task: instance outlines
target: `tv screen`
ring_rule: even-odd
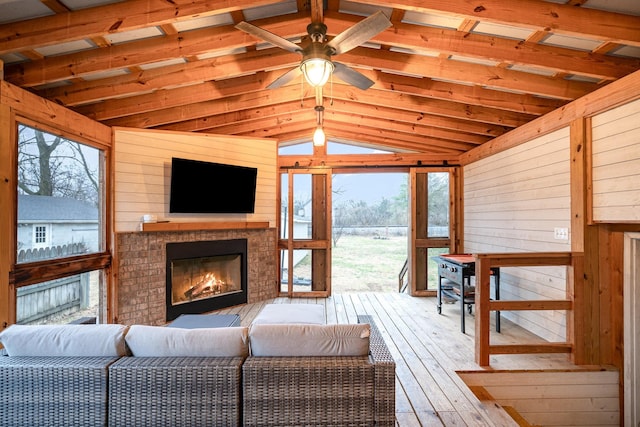
[[[185,159],[177,158],[172,158],[169,212],[174,213],[254,213],[257,172],[257,168],[239,166]]]

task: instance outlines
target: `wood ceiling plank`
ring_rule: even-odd
[[[259,91],[223,99],[191,104],[183,106],[158,110],[152,113],[143,113],[105,121],[104,123],[113,126],[125,126],[143,128],[155,127],[183,121],[253,108],[257,106],[266,106],[280,103],[304,100],[308,108],[313,108],[313,101],[315,97],[314,91],[307,87],[302,94],[299,86],[286,86],[275,91],[271,90]]]
[[[399,134],[383,129],[345,123],[331,121],[326,128],[325,132],[328,137],[334,136],[340,132],[344,135],[350,135],[349,139],[356,140],[362,139],[388,146],[392,144],[405,150],[409,150],[417,152],[427,152],[436,154],[453,153],[459,154],[470,149],[473,146],[432,138],[414,136],[407,134]]]
[[[565,101],[536,97],[526,94],[517,94],[487,89],[477,86],[472,86],[434,80],[427,78],[419,78],[375,71],[359,70],[363,74],[375,81],[375,88],[437,99],[482,106],[535,115],[542,115],[562,106],[567,102]]]
[[[121,96],[98,103],[79,107],[74,110],[97,120],[105,120],[123,116],[153,111],[157,109],[174,107],[196,102],[201,102],[265,89],[267,85],[282,73],[278,71],[216,81],[211,81],[168,90],[160,90],[140,95],[123,98]],[[559,107],[564,103],[522,95],[515,95],[478,88],[433,81],[426,79],[407,78],[400,76],[369,72],[363,72],[373,78],[377,75],[381,75],[379,82],[385,81],[385,88],[396,93],[403,93],[430,98],[481,105],[530,114],[526,110],[535,110],[538,116]],[[172,86],[186,83],[180,74],[165,84]],[[55,99],[64,104],[69,101],[69,97],[63,95]],[[535,109],[536,105],[524,105],[525,102],[545,104],[544,108]],[[422,90],[413,82],[418,82],[421,87],[440,88],[439,90]],[[499,102],[492,102],[493,98],[499,98]],[[162,75],[166,80],[170,73]],[[402,85],[409,80],[410,85]],[[376,84],[375,89],[383,85]]]
[[[397,146],[405,150],[422,151],[427,150],[433,153],[462,153],[475,145],[470,144],[468,145],[432,138],[428,138],[407,134],[399,134],[388,130],[347,123],[330,121],[330,123],[325,122],[325,133],[329,136],[341,132],[345,135],[349,135],[352,140],[360,140],[377,141],[388,146],[392,141]],[[281,123],[276,126],[265,129],[256,129],[251,131],[247,131],[236,134],[247,137],[269,137],[278,139],[285,134],[290,134],[294,132],[306,132],[311,137],[316,126],[306,127],[300,122],[293,122],[291,123]]]
[[[455,103],[381,91],[373,89],[362,91],[346,85],[334,84],[332,95],[335,99],[355,100],[356,102],[367,103],[440,116],[474,121],[509,127],[516,127],[529,121],[534,117],[523,114]],[[270,105],[283,102],[305,99],[312,95],[312,91],[306,85],[302,94],[299,85],[291,85],[275,90],[265,90],[242,95],[225,98],[224,102],[216,101],[210,101],[177,107],[158,110],[152,113],[143,113],[106,121],[109,125],[140,127],[155,127],[186,120],[255,107],[257,105]]]
[[[430,127],[458,132],[474,134],[493,138],[509,131],[511,127],[499,126],[478,122],[426,114],[420,111],[411,111],[389,106],[374,105],[366,103],[359,103],[352,100],[344,100],[334,99],[331,103],[330,110],[349,112],[366,115],[375,115],[379,117],[383,117],[388,120],[392,120],[409,124],[425,125]]]
[[[151,26],[157,26],[189,19],[208,16],[276,3],[279,0],[235,0],[231,2],[227,0],[127,0],[125,14],[121,3],[117,3],[83,9],[60,14],[0,25],[0,54],[3,54],[82,39]]]
[[[515,64],[541,68],[547,70],[555,70],[599,78],[612,79],[624,76],[640,68],[640,60],[594,54],[565,48],[484,35],[402,23],[395,23],[392,29],[384,31],[371,39],[375,42],[420,51],[428,51]],[[342,14],[328,13],[325,20],[330,32],[334,34],[358,21]]]
[[[17,85],[28,87],[64,80],[73,77],[80,77],[107,70],[119,69],[179,58],[243,47],[251,43],[248,35],[237,30],[232,26],[223,26],[203,29],[115,45],[101,49],[93,49],[70,54],[50,57],[42,60],[19,64],[7,69],[7,80]],[[306,33],[307,18],[300,18],[290,22],[289,28],[300,28],[299,33]],[[290,54],[293,59],[298,55]]]
[[[590,83],[553,79],[554,78],[495,67],[459,61],[428,57],[395,52],[380,51],[361,47],[340,55],[340,62],[353,66],[369,67],[384,70],[389,70],[405,74],[434,78],[450,81],[463,82],[501,90],[509,90],[519,93],[529,93],[541,96],[567,100],[576,99],[595,89],[597,85]]]
[[[200,84],[167,90],[161,90],[146,94],[124,98],[109,99],[99,103],[75,108],[75,111],[99,121],[154,111],[160,109],[176,107],[194,103],[220,99],[227,97],[240,95],[266,89],[267,85],[281,73],[277,72],[261,73],[230,79],[218,81],[208,81]]]
[[[494,109],[449,102],[433,99],[429,99],[403,94],[394,93],[372,89],[361,91],[345,85],[333,85],[340,88],[333,90],[333,97],[337,99],[353,100],[357,102],[394,108],[411,111],[417,111],[427,114],[475,121],[510,127],[517,127],[531,120],[533,117],[525,114],[502,111],[498,111]]]
[[[359,108],[356,103],[350,111],[342,111],[333,107],[325,112],[325,120],[338,121],[370,127],[380,127],[394,132],[405,133],[413,136],[426,137],[450,141],[454,143],[460,143],[466,148],[479,145],[488,141],[490,137],[455,131],[429,126],[427,119],[419,125],[411,123],[391,121],[387,117],[383,118],[370,108],[368,113],[365,108]],[[259,132],[268,128],[278,126],[283,123],[295,121],[306,121],[305,128],[314,129],[316,120],[315,112],[309,109],[298,108],[297,110],[278,113],[269,116],[261,115],[249,117],[242,121],[218,120],[214,117],[206,123],[209,125],[198,130],[203,131],[224,134],[237,134],[252,131]],[[273,111],[281,110],[278,108]]]
[[[120,98],[153,91],[175,87],[179,85],[190,85],[208,81],[226,79],[230,76],[241,76],[251,73],[256,73],[266,69],[276,69],[293,67],[298,64],[297,58],[289,53],[279,50],[249,52],[240,56],[232,55],[154,69],[146,70],[136,74],[131,74],[93,81],[89,81],[68,86],[47,89],[39,91],[40,95],[48,99],[54,99],[63,105],[74,106],[115,98]]]
[[[536,67],[574,74],[579,74],[608,79],[616,78],[640,68],[640,60],[601,55],[550,46],[544,46],[473,34],[466,35],[452,30],[436,29],[406,24],[397,24],[393,29],[382,32],[372,40],[382,43],[418,50],[430,49],[458,55],[480,58]],[[245,47],[256,43],[256,39],[236,30],[232,25],[185,32],[175,35],[128,43],[106,49],[99,49],[59,56],[32,63],[9,67],[6,78],[12,83],[25,86],[32,86],[53,81],[63,80],[71,75],[85,75],[104,70],[121,68],[174,58],[191,56],[206,52],[234,47]],[[269,30],[285,37],[306,34],[307,17],[298,12],[297,16],[256,21]],[[348,15],[332,13],[326,19],[332,31],[340,31],[353,25],[358,20]]]
[[[190,132],[201,132],[231,123],[243,123],[249,121],[286,114],[290,114],[309,110],[309,106],[301,105],[300,100],[285,102],[268,106],[261,106],[253,108],[189,120],[185,120],[181,122],[157,127],[156,129],[177,131]]]
[[[488,141],[490,138],[483,136],[471,134],[428,126],[428,120],[420,125],[410,124],[389,120],[388,118],[375,115],[366,114],[357,114],[333,109],[325,110],[325,120],[330,122],[335,121],[354,124],[374,128],[378,128],[393,132],[398,132],[421,137],[425,137],[438,139],[461,143],[468,148],[482,144]]]
[[[308,108],[291,113],[281,114],[275,116],[248,121],[241,123],[228,123],[222,126],[206,129],[206,132],[227,135],[245,135],[249,134],[258,135],[262,135],[265,137],[270,137],[282,132],[283,127],[286,126],[288,131],[309,130],[309,135],[312,135],[316,118],[316,112]]]
[[[384,7],[390,7],[426,13],[441,12],[461,17],[517,26],[534,29],[547,29],[556,33],[610,41],[625,44],[640,46],[640,16],[634,16],[535,0],[522,0],[506,2],[502,0],[484,0],[480,3],[463,0],[430,1],[418,0],[398,0],[390,2],[385,0],[366,0],[369,5]]]

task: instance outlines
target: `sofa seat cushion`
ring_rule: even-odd
[[[266,304],[251,323],[254,324],[326,324],[324,306],[319,304]]]
[[[289,356],[293,357],[304,356],[366,356],[369,351],[370,324],[342,324],[322,325],[300,324],[255,324],[251,326],[249,334],[252,356]]]
[[[246,357],[249,351],[248,344],[248,327],[200,328],[194,329],[170,328],[158,326],[132,325],[125,338],[133,356],[146,357]]]
[[[125,335],[128,326],[115,324],[84,325],[76,324],[69,324],[67,325],[12,325],[0,334],[0,339],[9,356],[63,356],[70,357],[93,356],[109,357],[126,355]]]

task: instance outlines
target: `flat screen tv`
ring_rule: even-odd
[[[178,158],[172,158],[170,189],[170,213],[254,213],[255,203],[257,168],[239,166]]]

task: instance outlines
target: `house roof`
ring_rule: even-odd
[[[83,221],[96,222],[98,219],[98,209],[89,203],[69,198],[46,196],[37,196],[20,194],[18,197],[18,223],[42,221],[51,222],[74,222]]]
[[[451,159],[624,76],[640,69],[640,3],[636,0],[500,0],[431,2],[414,0],[384,1],[311,0],[242,0],[234,1],[176,0],[169,2],[157,0],[22,0],[18,2],[0,2],[0,58],[5,62],[4,79],[108,125],[278,138],[282,146],[309,140],[317,124],[315,92],[298,79],[277,89],[267,89],[267,85],[300,63],[300,56],[269,44],[234,27],[239,21],[247,21],[300,45],[308,42],[306,27],[311,22],[325,22],[329,40],[379,9],[391,19],[392,26],[371,38],[369,42],[332,58],[370,77],[375,84],[367,90],[356,89],[336,78],[323,91],[325,133],[332,140],[398,152],[407,152]]]

